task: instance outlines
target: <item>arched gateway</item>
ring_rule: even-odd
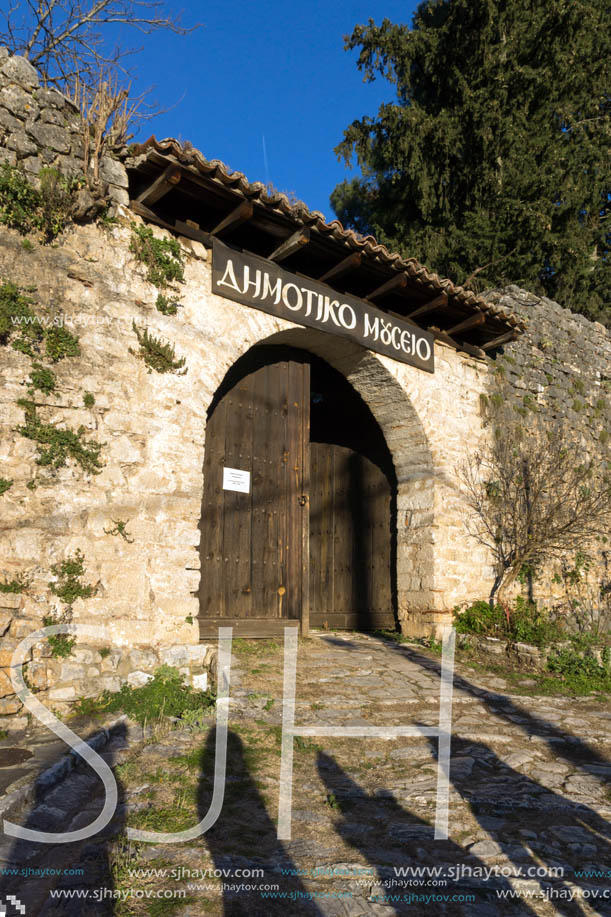
[[[307,626],[369,629],[394,626],[396,619],[396,478],[391,456],[378,423],[358,393],[333,366],[306,350],[278,345],[251,348],[229,371],[210,406],[206,439],[200,552],[202,577],[200,588],[201,630],[212,634],[220,624],[231,624],[239,635],[276,635],[289,622]]]
[[[185,352],[197,352],[197,368],[190,362],[194,411],[207,407],[205,438],[201,425],[190,434],[205,472],[187,498],[199,519],[200,543],[188,559],[189,585],[198,571],[200,638],[214,637],[219,623],[232,623],[237,634],[277,633],[287,621],[333,627],[379,627],[399,621],[404,632],[428,633],[446,620],[456,602],[483,594],[490,560],[470,542],[464,530],[464,507],[455,471],[482,432],[479,397],[486,385],[487,355],[521,333],[523,325],[516,317],[376,243],[290,201],[171,141],[160,143],[152,139],[141,147],[131,178],[133,189],[132,211],[180,236],[196,260],[185,267],[185,281],[194,295],[184,297]]]

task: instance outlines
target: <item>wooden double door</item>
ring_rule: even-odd
[[[216,637],[219,626],[233,626],[235,636],[282,636],[284,626],[296,624],[304,634],[310,626],[372,629],[378,626],[392,626],[390,527],[390,485],[384,473],[370,460],[343,445],[310,442],[310,359],[307,353],[293,350],[280,360],[255,349],[245,363],[236,364],[215,399],[208,417],[204,466],[204,489],[201,520],[200,638]]]

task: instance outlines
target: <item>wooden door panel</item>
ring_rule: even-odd
[[[391,585],[391,490],[387,477],[378,466],[360,454],[345,447],[311,442],[310,455],[312,471],[310,484],[311,502],[310,537],[310,618],[312,626],[335,628],[374,629],[380,627],[394,627]]]
[[[206,436],[201,532],[200,637],[215,636],[219,623],[232,626],[243,636],[279,635],[288,621],[301,619],[308,591],[303,582],[304,528],[307,524],[307,508],[300,504],[299,497],[304,491],[304,475],[307,468],[307,441],[309,434],[309,364],[288,359],[259,365],[233,385],[218,401],[208,421]],[[222,476],[224,466],[251,472],[250,493],[222,490]]]

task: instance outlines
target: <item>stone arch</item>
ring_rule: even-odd
[[[424,617],[435,608],[434,529],[434,469],[432,452],[424,426],[408,394],[386,365],[386,360],[348,340],[311,329],[296,327],[274,332],[280,323],[270,319],[267,333],[253,334],[251,340],[243,340],[232,354],[223,354],[228,360],[223,367],[217,363],[213,375],[213,392],[210,403],[232,365],[250,349],[259,345],[287,345],[308,351],[323,359],[344,376],[367,404],[380,428],[392,457],[397,483],[397,510],[396,555],[397,609],[403,632],[422,633],[430,629],[422,626]]]

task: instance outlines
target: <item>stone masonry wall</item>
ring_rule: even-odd
[[[527,330],[519,339],[504,347],[491,364],[493,369],[500,367],[513,392],[515,405],[521,408],[526,425],[532,409],[543,412],[551,419],[561,420],[584,441],[584,447],[608,455],[611,426],[611,332],[602,325],[563,308],[557,303],[544,297],[539,297],[513,285],[490,294],[489,299],[525,318],[528,323]],[[533,584],[535,599],[565,615],[569,610],[568,603],[571,597],[583,604],[591,604],[594,624],[598,615],[607,616],[607,624],[611,626],[611,604],[599,595],[601,585],[611,587],[611,542],[580,546],[591,554],[593,563],[589,571],[584,571],[582,584],[568,594],[563,584],[555,577],[562,572],[562,564],[555,564],[540,573]],[[570,568],[575,557],[567,557],[565,562]]]
[[[66,178],[82,178],[84,165],[83,126],[78,109],[69,99],[57,90],[41,87],[37,72],[25,58],[10,55],[6,48],[0,47],[0,161],[20,166],[33,183],[37,181],[41,168],[54,168]],[[103,156],[100,162],[100,177],[104,185],[104,191],[110,200],[125,204],[129,203],[127,174],[121,163],[109,156]]]

